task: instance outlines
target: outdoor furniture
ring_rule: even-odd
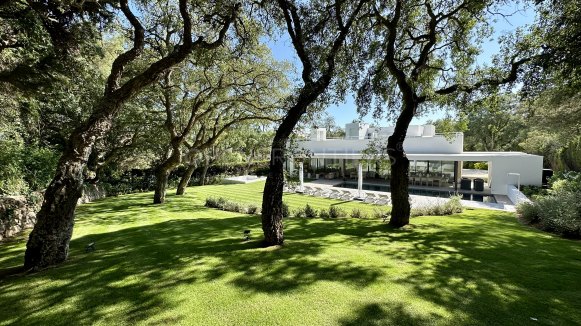
[[[328,196],[330,198],[340,198],[341,194],[338,189],[331,189]]]
[[[340,190],[341,194],[340,199],[345,200],[352,200],[354,197],[353,193],[351,191],[347,190]]]
[[[314,194],[315,196],[326,197],[327,195],[327,189],[320,187],[316,187],[314,188],[315,190]]]
[[[468,178],[464,178],[464,176],[461,180],[460,185],[460,189],[465,190],[471,190],[472,188],[472,180]]]
[[[484,180],[480,178],[476,178],[475,180],[474,178],[474,190],[479,192],[484,191]]]
[[[422,176],[416,176],[414,179],[414,185],[418,185],[421,186],[422,184]]]
[[[334,179],[335,177],[335,173],[333,172],[329,172],[325,175],[325,179]]]
[[[313,194],[314,190],[311,186],[303,186],[303,193],[311,195]]]
[[[441,180],[440,178],[434,178],[432,181],[432,184],[435,188],[436,184],[438,188],[439,186],[440,188]]]
[[[378,194],[378,201],[377,199],[376,204],[381,205],[388,205],[391,201],[389,195]]]
[[[366,203],[375,204],[378,199],[377,195],[374,193],[366,193],[364,201]]]

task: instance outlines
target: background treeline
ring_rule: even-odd
[[[464,151],[523,151],[527,153],[540,155],[544,156],[544,167],[559,171],[581,171],[581,103],[579,94],[569,94],[569,90],[553,89],[544,92],[531,99],[522,99],[519,94],[497,94],[458,108],[458,113],[455,117],[436,120],[431,122],[435,124],[437,132],[443,133],[450,132],[464,132]]]

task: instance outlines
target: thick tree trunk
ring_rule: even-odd
[[[170,171],[162,168],[160,168],[155,172],[156,181],[154,189],[154,197],[153,204],[161,204],[165,202],[165,198],[169,175]]]
[[[184,195],[186,187],[187,187],[196,168],[196,164],[190,164],[184,174],[180,180],[176,193],[176,195]]]
[[[275,137],[272,147],[270,165],[270,169],[263,192],[262,211],[262,227],[264,235],[264,244],[267,246],[282,245],[284,241],[282,205],[284,179],[284,166],[286,139],[278,139]]]
[[[263,243],[267,246],[282,245],[284,241],[282,207],[283,201],[282,201],[284,182],[284,163],[285,159],[291,159],[286,156],[286,146],[292,132],[298,122],[308,107],[326,88],[331,76],[327,76],[329,79],[324,83],[320,84],[318,88],[304,87],[302,92],[299,96],[296,104],[290,109],[277,130],[271,146],[271,155],[269,165],[270,170],[268,174],[263,193],[262,212],[262,226],[265,239]]]
[[[25,256],[24,269],[29,270],[39,270],[51,265],[57,264],[66,260],[69,250],[69,243],[72,235],[74,223],[74,215],[77,202],[82,193],[83,177],[83,162],[75,160],[75,161],[60,162],[57,174],[45,192],[44,202],[41,209],[37,215],[37,222],[29,237]]]
[[[204,153],[203,156],[204,159],[202,171],[200,177],[200,185],[205,185],[206,176],[210,165],[210,158],[207,156],[210,154]]]
[[[391,216],[389,224],[394,227],[401,227],[409,224],[410,214],[411,208],[409,200],[409,160],[406,155],[404,150],[403,145],[407,132],[407,130],[417,108],[417,104],[412,96],[404,99],[405,105],[395,125],[394,132],[388,139],[387,149],[391,162],[391,176],[390,187],[392,203],[392,207]]]
[[[389,222],[390,225],[396,227],[401,227],[409,224],[409,220],[411,208],[409,201],[409,193],[408,189],[409,183],[409,160],[403,152],[396,152],[394,156],[390,157],[392,161],[391,170],[391,179],[390,184],[392,205],[391,218]]]
[[[172,140],[172,147],[170,156],[157,167],[155,173],[156,181],[154,189],[154,204],[161,204],[165,202],[166,188],[167,190],[169,176],[175,167],[180,164],[181,160],[182,153],[181,149],[181,145],[183,141],[180,137]]]
[[[73,230],[75,209],[78,200],[82,194],[82,189],[84,178],[83,172],[95,141],[110,129],[113,115],[95,114],[86,124],[74,130],[70,137],[58,164],[55,176],[45,191],[43,204],[37,215],[37,221],[34,228],[29,237],[25,254],[24,269],[36,271],[55,264],[65,261],[68,255],[69,245]],[[119,107],[103,107],[96,112],[108,111],[115,113]]]
[[[205,162],[205,163],[202,170],[200,178],[200,185],[205,185],[206,175],[207,177],[207,172],[209,168],[209,162]]]

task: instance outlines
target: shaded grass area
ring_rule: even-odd
[[[286,246],[278,248],[260,248],[261,230],[259,217],[203,208],[204,198],[209,195],[221,195],[243,202],[259,204],[261,184],[193,187],[184,197],[169,196],[166,206],[153,206],[151,193],[130,195],[107,199],[79,207],[69,261],[61,266],[35,274],[6,277],[0,280],[0,324],[162,324],[175,323],[205,325],[390,325],[452,324],[456,325],[527,324],[561,325],[579,323],[581,316],[581,243],[552,236],[520,225],[511,214],[496,211],[472,210],[454,216],[414,218],[411,226],[402,230],[391,229],[379,221],[345,218],[333,220],[309,219],[290,219],[285,222]],[[23,239],[0,244],[0,270],[17,266],[22,262],[25,243]],[[307,201],[319,209],[333,204],[371,206],[359,203],[347,203],[297,195],[284,195],[290,206],[303,206]],[[242,241],[243,229],[251,230],[251,242]],[[94,240],[96,252],[85,253],[83,248]]]

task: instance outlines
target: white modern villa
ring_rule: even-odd
[[[519,152],[467,152],[463,150],[464,133],[457,133],[445,135],[435,133],[435,125],[411,125],[403,145],[410,162],[410,193],[419,195],[448,196],[452,192],[463,194],[465,199],[494,202],[494,195],[509,195],[510,189],[516,189],[516,185],[533,185],[540,186],[542,182],[543,157]],[[326,138],[326,128],[314,128],[307,140],[299,142],[299,147],[311,154],[301,164],[305,177],[312,179],[325,179],[336,186],[351,188],[362,188],[366,190],[389,191],[389,164],[380,164],[380,160],[371,158],[363,151],[378,141],[386,145],[387,139],[393,132],[393,127],[374,128],[364,123],[348,123],[345,128],[345,138]],[[486,162],[489,170],[465,170],[463,175],[463,162]],[[290,159],[286,164],[289,171],[296,173],[299,169]]]

